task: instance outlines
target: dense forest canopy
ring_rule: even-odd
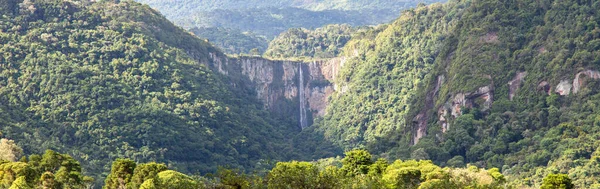
[[[600,28],[599,1],[507,1],[473,0],[423,6],[403,12],[399,19],[382,30],[369,32],[355,37],[347,43],[342,55],[352,58],[342,69],[335,84],[346,89],[333,95],[327,114],[310,129],[302,132],[317,133],[325,136],[322,143],[315,142],[307,147],[334,142],[344,149],[365,148],[383,157],[429,159],[443,166],[462,166],[469,163],[489,168],[498,166],[504,174],[511,175],[514,186],[540,187],[543,175],[562,173],[573,179],[574,186],[581,188],[597,187],[599,175],[597,169],[598,145],[598,98],[598,71],[600,63],[599,34]]]
[[[264,30],[278,36],[267,49],[263,35],[235,29],[202,27],[191,30],[198,35],[211,35],[232,53],[249,51],[276,59],[311,60],[307,68],[316,69],[316,59],[344,58],[332,81],[336,90],[327,98],[328,104],[325,115],[316,118],[313,125],[302,130],[297,127],[298,118],[277,116],[260,101],[248,78],[220,70],[235,60],[210,43],[174,25],[149,6],[130,1],[0,0],[0,132],[0,188],[83,188],[87,187],[126,188],[396,188],[594,188],[600,187],[600,129],[600,86],[600,2],[571,0],[455,0],[442,4],[420,5],[402,12],[401,16],[389,24],[358,28],[351,25],[331,25],[320,28],[293,29],[277,26],[282,33]],[[274,6],[290,6],[275,13],[257,3],[257,9],[268,11],[249,17],[226,17],[238,13],[231,1],[219,1],[223,9],[205,10],[231,24],[265,16],[265,23],[281,24],[271,20],[304,8],[334,13],[360,12],[356,6],[394,8],[391,1],[332,1],[330,5],[320,1],[263,1]],[[172,6],[181,3],[209,5],[218,1],[173,1],[152,1],[153,5]],[[303,66],[281,69],[279,75],[302,73]],[[299,79],[313,75],[299,74],[298,81],[283,87],[291,88],[306,85]],[[258,65],[244,65],[247,72],[262,73]],[[322,14],[298,18],[322,20]],[[288,100],[290,108],[297,109],[298,100]],[[240,60],[264,60],[255,56]]]
[[[202,0],[198,1],[182,0],[172,1],[138,0],[138,2],[145,3],[158,10],[168,18],[182,27],[190,29],[198,36],[209,40],[229,54],[256,54],[257,49],[259,54],[264,53],[269,41],[290,28],[306,28],[311,29],[321,27],[330,24],[349,24],[354,26],[375,25],[389,22],[397,18],[401,10],[414,7],[419,3],[428,3],[439,2],[439,0],[416,1],[412,0],[373,1],[357,0],[345,1],[337,0],[315,1],[281,0],[269,0],[265,1],[249,0],[240,1],[226,0]],[[253,48],[245,48],[256,44],[257,41],[263,43]],[[260,38],[265,38],[267,42],[261,42]],[[239,44],[240,48],[231,47]],[[214,32],[215,30],[225,32]]]
[[[108,162],[118,157],[126,157],[138,161],[155,161],[164,162],[180,171],[191,173],[205,173],[215,171],[219,165],[235,168],[249,168],[257,166],[260,161],[283,159],[289,153],[283,153],[288,136],[299,131],[291,121],[274,120],[248,89],[233,86],[229,83],[235,80],[212,72],[203,62],[209,61],[209,53],[221,54],[215,47],[175,26],[149,7],[130,1],[123,1],[119,3],[51,0],[25,1],[20,5],[8,8],[4,17],[0,18],[0,87],[0,128],[5,137],[15,140],[27,154],[40,153],[47,149],[68,153],[74,158],[81,161],[86,173],[93,175],[99,181],[103,173],[110,168]]]
[[[329,25],[313,30],[309,30],[302,28],[293,28],[280,34],[277,38],[270,42],[269,47],[265,52],[264,56],[275,59],[290,59],[294,58],[311,59],[321,59],[338,57],[346,43],[350,40],[355,33],[371,29],[368,27],[353,27],[346,24],[341,25]]]
[[[195,35],[202,38],[206,38],[210,42],[221,49],[224,52],[230,54],[241,54],[248,53],[252,55],[256,55],[266,51],[268,44],[268,39],[262,36],[249,32],[243,32],[239,30],[233,29],[228,29],[220,27],[195,27],[188,30]]]
[[[414,6],[420,3],[426,3],[441,2],[436,0],[427,0],[423,1],[411,0],[326,0],[311,1],[291,0],[248,0],[244,1],[230,0],[181,0],[173,1],[151,0],[136,0],[139,2],[147,4],[161,11],[169,18],[184,17],[191,14],[219,9],[227,10],[257,8],[284,8],[288,7],[301,8],[314,11],[333,10],[372,10],[395,9],[397,10]]]

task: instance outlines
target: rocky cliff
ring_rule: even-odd
[[[328,98],[336,89],[333,82],[341,65],[346,61],[345,58],[336,58],[328,60],[323,60],[306,62],[271,60],[258,57],[228,57],[218,53],[210,53],[210,59],[206,64],[214,70],[228,77],[233,78],[230,84],[234,87],[245,87],[253,89],[257,98],[261,100],[264,104],[265,108],[279,116],[288,118],[292,117],[297,119],[300,128],[305,128],[311,125],[315,117],[324,115],[328,102]]]
[[[489,110],[494,102],[494,86],[492,81],[490,85],[480,87],[475,91],[467,93],[457,93],[450,98],[442,105],[437,108],[437,121],[440,125],[444,134],[450,128],[449,120],[454,119],[462,114],[462,108],[471,108],[476,107],[483,111]],[[537,87],[537,91],[542,91],[546,94],[551,95],[553,91],[556,95],[567,96],[573,94],[577,94],[585,85],[586,81],[600,79],[600,71],[592,70],[588,69],[575,74],[573,81],[566,79],[561,80],[556,85],[552,92],[552,85],[546,81],[541,81]],[[438,76],[435,88],[427,93],[426,99],[426,105],[422,111],[413,119],[415,130],[413,134],[413,143],[418,143],[419,139],[427,135],[427,124],[428,116],[427,112],[433,107],[432,101],[436,98],[441,85],[444,83],[445,75]],[[527,72],[518,72],[508,84],[509,93],[508,96],[511,101],[517,94],[527,76]],[[491,79],[491,75],[487,78]]]

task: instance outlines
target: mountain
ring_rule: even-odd
[[[331,24],[347,24],[355,26],[375,25],[388,22],[396,18],[400,10],[388,9],[374,11],[366,10],[356,10],[348,11],[336,10],[314,11],[304,9],[289,7],[283,8],[238,9],[231,10],[223,9],[218,9],[206,12],[197,13],[187,19],[176,19],[175,22],[185,27],[217,27],[232,28],[243,31],[249,31],[266,37],[270,40],[281,33],[291,28],[316,28]]]
[[[219,165],[245,169],[269,167],[268,160],[283,160],[303,155],[292,153],[288,141],[300,130],[298,117],[299,106],[284,106],[298,100],[298,77],[304,68],[307,86],[319,77],[310,78],[309,66],[295,62],[271,61],[258,58],[229,58],[210,44],[175,26],[150,7],[130,1],[115,2],[74,2],[58,0],[37,1],[24,1],[18,6],[9,7],[0,20],[1,55],[0,80],[0,127],[4,137],[14,140],[23,148],[26,154],[40,153],[49,148],[67,154],[82,162],[85,174],[89,173],[99,181],[110,168],[110,162],[116,158],[125,157],[138,161],[155,161],[167,163],[170,167],[186,173],[206,173],[215,171]],[[254,71],[260,68],[282,71],[275,74]],[[275,82],[276,92],[269,90],[270,82]],[[286,94],[283,88],[284,83],[290,86]],[[262,97],[271,104],[262,103]],[[280,107],[279,111],[268,111]]]
[[[340,52],[346,44],[352,37],[356,33],[363,31],[369,30],[369,27],[353,27],[344,23],[343,25],[329,25],[313,30],[309,30],[302,28],[298,29],[294,28],[282,33],[270,43],[268,48],[265,53],[264,56],[275,59],[308,58],[313,58],[320,59],[337,57],[342,52]]]
[[[194,1],[184,0],[170,1],[138,0],[138,2],[145,3],[158,10],[178,25],[192,30],[198,36],[213,42],[229,54],[257,54],[256,52],[251,53],[247,48],[240,49],[232,48],[230,44],[238,44],[244,46],[254,45],[255,40],[250,39],[257,39],[253,34],[268,40],[257,47],[258,54],[264,53],[264,49],[259,47],[268,46],[268,42],[283,32],[291,28],[303,28],[312,29],[331,24],[349,24],[353,26],[376,25],[386,23],[395,19],[401,10],[416,6],[419,3],[428,3],[439,2],[439,0],[429,1],[400,0],[388,1],[362,1],[358,0],[346,1],[299,1],[295,0],[273,1],[236,1],[230,0],[220,1],[208,0]],[[209,30],[229,31],[215,33]],[[232,34],[232,31],[239,31]],[[235,43],[231,41],[240,41]]]
[[[173,18],[184,17],[195,13],[209,11],[219,9],[227,10],[265,8],[279,8],[292,7],[305,9],[314,11],[333,10],[370,10],[395,9],[397,10],[410,7],[415,6],[419,3],[428,3],[439,2],[432,0],[421,1],[413,0],[391,0],[393,1],[381,0],[368,1],[362,0],[333,0],[325,1],[321,0],[313,1],[289,0],[248,0],[244,1],[230,0],[181,0],[171,1],[149,0],[139,0],[137,1],[151,6],[159,10],[169,18]]]
[[[255,34],[247,32],[243,32],[239,30],[230,29],[219,27],[195,27],[189,30],[191,32],[195,35],[206,39],[213,44],[218,47],[224,52],[228,54],[244,54],[242,53],[259,54],[265,51],[268,47],[268,40],[264,37],[259,36]]]
[[[600,135],[597,129],[598,71],[600,64],[598,3],[593,1],[478,1],[452,1],[448,3],[417,7],[403,12],[400,18],[383,30],[368,32],[349,41],[342,54],[347,61],[341,67],[334,84],[338,89],[332,95],[326,114],[300,135],[315,133],[324,136],[322,142],[314,141],[304,147],[332,143],[344,149],[365,148],[384,157],[397,158],[425,158],[446,166],[462,166],[467,163],[484,167],[498,167],[510,177],[514,186],[539,187],[545,174],[564,173],[574,179],[575,187],[586,188],[597,186],[598,172],[593,167],[597,165],[598,147],[596,140]]]
[[[305,61],[271,60],[258,57],[228,56],[209,43],[174,25],[148,6],[129,1],[94,2],[51,0],[2,2],[0,23],[0,122],[2,137],[15,141],[25,154],[39,154],[47,149],[55,150],[81,162],[82,173],[94,176],[97,182],[108,176],[107,184],[126,179],[107,174],[112,160],[124,157],[137,162],[158,161],[171,169],[191,174],[212,173],[221,165],[270,175],[254,177],[259,186],[287,186],[304,174],[308,184],[332,184],[318,181],[336,181],[338,187],[382,186],[389,188],[427,186],[434,188],[453,183],[464,183],[456,187],[485,187],[477,178],[483,178],[495,187],[520,188],[563,186],[567,187],[592,188],[599,186],[600,174],[597,169],[600,155],[598,140],[600,59],[600,3],[594,1],[558,0],[537,1],[454,0],[444,4],[421,5],[404,11],[393,23],[354,32],[342,49],[331,48],[339,57],[318,60],[318,53],[291,54],[285,58]],[[222,171],[218,180],[236,186],[249,186],[251,182],[238,171]],[[312,44],[331,44],[329,38],[293,34],[294,41],[309,41],[297,49],[306,50]],[[162,186],[171,177],[190,179],[178,173],[165,172],[146,185]],[[1,161],[0,170],[38,165]],[[19,184],[34,181],[39,176],[14,179]],[[314,164],[303,162],[272,162],[290,160],[316,160]],[[366,149],[382,160],[378,163],[365,151],[351,149]],[[318,162],[339,167],[317,169]],[[292,49],[284,39],[278,48]],[[351,159],[329,158],[342,155],[343,151]],[[134,164],[125,162],[122,171]],[[77,179],[85,178],[76,169]],[[68,159],[67,164],[78,164]]]

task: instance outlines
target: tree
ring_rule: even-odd
[[[572,183],[571,179],[565,174],[548,174],[543,180],[542,184],[541,189],[571,189],[575,187]]]
[[[106,177],[104,189],[125,189],[127,184],[129,183],[134,172],[135,166],[136,168],[136,163],[129,159],[117,159],[117,160],[113,162],[110,174]]]
[[[58,184],[55,180],[54,174],[50,172],[47,172],[43,173],[40,179],[41,184],[43,189],[57,189],[62,188],[59,183]]]
[[[155,178],[157,175],[159,173],[167,170],[167,166],[165,164],[161,164],[153,162],[149,163],[147,163],[138,165],[136,166],[130,181],[127,188],[134,189],[136,189],[140,187],[146,180]]]
[[[25,176],[20,176],[14,181],[9,189],[32,189],[31,185],[27,182]]]
[[[346,156],[342,159],[342,166],[341,170],[348,176],[354,176],[360,174],[367,174],[369,170],[369,166],[373,163],[372,159],[372,155],[367,151],[365,150],[353,150],[345,153]]]
[[[306,162],[301,162],[293,161],[291,162],[280,162],[273,168],[269,174],[268,187],[269,189],[286,188],[294,188],[305,189],[314,188],[317,186],[319,179],[319,172],[317,167],[310,163]]]
[[[411,154],[411,158],[417,160],[423,160],[430,159],[429,154],[422,148],[418,148],[420,149],[414,150]]]
[[[255,56],[260,56],[260,50],[258,48],[254,48],[249,51],[250,55]]]
[[[13,15],[16,9],[19,2],[18,0],[0,0],[0,18],[2,15],[6,15],[10,16]]]
[[[419,186],[421,177],[421,171],[418,169],[414,167],[404,167],[406,168],[402,168],[393,170],[387,172],[383,175],[383,179],[386,184],[387,188],[398,189],[402,188],[405,189],[411,189],[416,188]]]
[[[0,139],[0,161],[3,160],[14,162],[18,160],[23,155],[23,151],[20,147],[15,144],[13,140],[4,139]]]
[[[218,171],[217,170],[218,177],[223,185],[231,187],[237,189],[246,188],[250,186],[250,184],[245,174],[242,173],[241,174],[239,170],[235,170],[227,169],[220,167]]]
[[[182,173],[176,171],[170,170],[166,170],[168,171],[164,171],[160,172],[157,176],[157,179],[158,183],[157,188],[167,188],[188,189],[195,189],[199,188],[199,187],[196,181],[190,177]]]
[[[452,167],[463,167],[465,166],[464,159],[462,156],[456,156],[447,161],[446,165]]]
[[[21,162],[0,162],[0,188],[7,188],[11,187],[11,183],[15,182],[19,178],[25,179],[24,183],[33,183],[37,179],[36,172],[33,167],[29,164]]]
[[[369,174],[372,175],[380,175],[386,170],[389,165],[388,161],[386,159],[380,158],[376,161],[376,162],[370,165]]]
[[[140,185],[139,189],[157,189],[156,182],[156,180],[154,179],[147,179],[149,180],[144,181],[142,185]]]

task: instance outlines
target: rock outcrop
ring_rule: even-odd
[[[413,122],[416,126],[416,128],[413,135],[412,143],[414,144],[418,143],[419,139],[427,135],[427,122],[429,118],[428,111],[427,113],[428,110],[433,108],[435,99],[441,87],[445,81],[445,76],[443,75],[439,75],[436,80],[435,87],[433,90],[428,92],[425,98],[425,106],[413,120]]]
[[[555,90],[555,92],[562,96],[567,96],[569,95],[571,91],[572,85],[568,80],[562,80],[558,85]]]
[[[303,62],[287,61],[269,60],[258,57],[247,57],[233,58],[222,55],[210,54],[212,61],[205,64],[212,69],[231,78],[238,78],[231,84],[240,85],[254,89],[257,98],[262,101],[265,107],[272,112],[281,116],[294,116],[298,118],[299,127],[304,128],[310,126],[314,117],[323,116],[327,107],[329,96],[334,93],[337,87],[332,84],[341,66],[346,62],[346,58],[336,58],[328,60],[318,61],[314,61],[307,63]]]
[[[449,119],[454,119],[462,115],[462,108],[472,108],[477,107],[482,111],[486,111],[490,109],[492,105],[493,101],[493,83],[487,86],[479,87],[476,91],[467,93],[459,93],[455,95],[448,101],[438,109],[438,121],[442,127],[442,132],[446,132],[450,128],[450,124],[448,122]],[[451,117],[447,117],[449,112]]]
[[[543,81],[538,84],[537,91],[542,91],[548,94],[549,95],[551,95],[552,91],[552,87],[550,85],[547,81]]]
[[[516,93],[521,86],[522,82],[523,82],[525,77],[527,76],[527,72],[519,72],[515,77],[515,78],[508,83],[509,87],[509,99],[512,100],[516,94]]]
[[[599,71],[587,70],[586,71],[580,72],[577,74],[573,82],[573,94],[577,94],[582,86],[583,86],[584,82],[585,81],[583,76],[586,76],[587,78],[594,79],[600,79],[600,73]]]

